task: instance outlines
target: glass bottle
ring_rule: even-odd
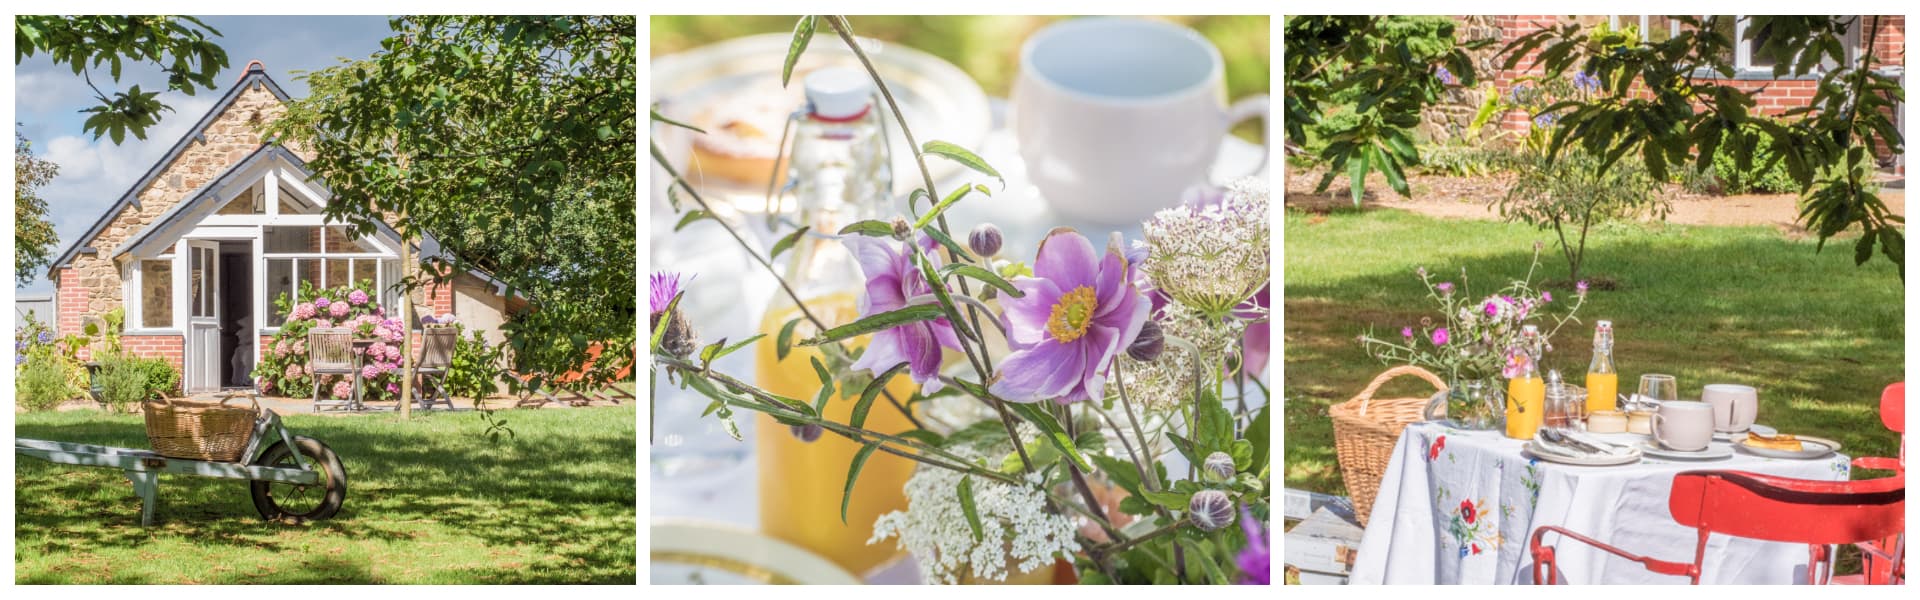
[[[1545,395],[1545,383],[1538,369],[1539,351],[1539,335],[1537,326],[1525,325],[1522,330],[1520,342],[1509,353],[1518,363],[1518,373],[1509,379],[1506,414],[1506,436],[1517,439],[1532,439],[1542,423]]]
[[[1613,337],[1613,326],[1609,320],[1599,320],[1596,325],[1592,359],[1585,381],[1587,393],[1587,410],[1589,414],[1596,412],[1617,410],[1618,376],[1612,355]]]
[[[817,70],[805,79],[809,108],[796,126],[790,171],[797,198],[797,221],[812,228],[795,243],[783,268],[783,277],[806,303],[807,311],[831,328],[856,320],[864,278],[853,256],[833,233],[854,221],[882,218],[890,188],[887,151],[877,111],[872,110],[872,87],[864,72],[837,68]],[[842,522],[840,508],[848,466],[862,446],[830,431],[807,443],[789,427],[761,414],[756,431],[761,529],[771,536],[808,549],[858,575],[897,556],[894,543],[868,545],[874,520],[884,513],[907,508],[903,488],[916,463],[884,452],[872,454],[861,473]],[[811,359],[824,359],[819,348],[794,346],[784,360],[778,358],[775,340],[787,321],[800,317],[791,339],[809,338],[820,331],[784,291],[777,289],[759,328],[768,337],[757,345],[757,384],[773,393],[812,402],[821,387]],[[885,433],[899,433],[911,429],[911,423],[884,399],[871,410],[864,427]],[[822,415],[833,422],[847,422],[860,389],[837,390]],[[917,389],[908,377],[895,377],[887,389],[904,402]],[[855,346],[866,343],[864,338],[848,342]]]

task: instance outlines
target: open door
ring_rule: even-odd
[[[189,315],[183,361],[185,379],[183,387],[188,393],[217,392],[221,385],[220,377],[222,360],[220,335],[219,270],[219,243],[215,241],[189,240],[188,244],[189,256]]]

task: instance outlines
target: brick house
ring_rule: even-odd
[[[56,289],[57,332],[79,333],[86,321],[124,306],[123,346],[135,355],[166,358],[183,373],[182,384],[188,393],[249,385],[259,352],[287,317],[273,301],[284,294],[297,298],[302,281],[326,288],[371,280],[384,307],[398,307],[400,235],[384,225],[373,235],[355,238],[347,228],[325,220],[321,212],[331,194],[306,168],[302,151],[262,139],[261,126],[283,114],[288,96],[255,60],[211,109],[51,264],[49,275]],[[524,300],[505,297],[503,287],[477,271],[457,275],[451,285],[431,285],[410,295],[419,311],[459,315],[463,323],[489,332],[497,344],[499,327],[511,310],[524,308]],[[430,235],[414,243],[419,256],[433,257],[440,251]]]
[[[1495,39],[1494,43],[1474,55],[1482,81],[1492,82],[1502,93],[1512,88],[1518,78],[1539,74],[1530,55],[1511,70],[1501,69],[1495,54],[1508,43],[1529,33],[1575,21],[1588,26],[1606,23],[1615,28],[1632,27],[1641,32],[1644,39],[1656,41],[1669,38],[1686,25],[1667,16],[1647,15],[1477,15],[1456,17],[1456,40]],[[1774,115],[1807,104],[1817,85],[1819,75],[1773,77],[1772,63],[1755,57],[1752,51],[1762,40],[1742,40],[1749,22],[1736,16],[1716,16],[1703,18],[1737,42],[1733,58],[1736,74],[1729,80],[1716,73],[1700,80],[1717,84],[1734,86],[1747,91],[1759,90],[1755,97],[1757,112]],[[1904,77],[1904,15],[1859,18],[1848,35],[1848,61],[1856,61],[1862,52],[1872,52],[1877,60],[1877,70],[1896,78]],[[1438,108],[1432,116],[1461,126],[1470,120],[1484,98],[1482,90],[1459,89],[1449,104]],[[1530,125],[1527,115],[1515,111],[1501,116],[1496,125],[1502,131],[1524,132]],[[1896,115],[1896,123],[1904,134],[1904,118]],[[1870,34],[1864,29],[1877,24],[1878,30]],[[1432,127],[1429,131],[1440,132],[1445,127]]]

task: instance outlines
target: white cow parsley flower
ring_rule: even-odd
[[[1193,401],[1196,357],[1184,344],[1175,343],[1170,340],[1161,355],[1152,362],[1143,362],[1121,355],[1121,380],[1130,401],[1137,403],[1149,412],[1161,412],[1173,410]],[[1209,319],[1189,308],[1170,304],[1154,317],[1166,336],[1186,341],[1199,349],[1208,362],[1200,370],[1219,369],[1221,360],[1230,353],[1238,350],[1236,343],[1244,333],[1246,322],[1235,319]],[[1117,386],[1109,386],[1109,396],[1117,397]]]
[[[1075,538],[1076,525],[1069,517],[1048,513],[1039,473],[1028,474],[1025,485],[1012,485],[976,477],[971,484],[982,532],[981,541],[976,542],[957,493],[963,474],[946,469],[924,467],[917,470],[905,487],[909,510],[887,513],[875,521],[870,545],[895,536],[899,547],[911,552],[919,564],[924,582],[955,584],[967,569],[974,578],[1004,580],[1011,558],[1019,572],[1028,572],[1050,565],[1057,557],[1081,550]],[[954,449],[963,455],[974,454],[963,449]]]
[[[1199,207],[1184,205],[1159,211],[1153,219],[1143,224],[1145,244],[1150,252],[1143,267],[1155,285],[1175,301],[1215,317],[1223,316],[1255,293],[1268,281],[1270,253],[1269,193],[1263,179],[1247,178],[1235,182],[1217,205]]]

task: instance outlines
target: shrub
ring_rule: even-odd
[[[144,373],[143,379],[145,384],[142,398],[175,396],[179,393],[180,372],[173,367],[171,363],[162,358],[143,358],[135,357],[132,364]]]
[[[70,383],[69,366],[48,355],[28,356],[17,374],[16,387],[22,406],[34,411],[51,410],[64,401],[77,395],[77,391]]]
[[[125,412],[129,407],[148,398],[147,379],[148,375],[137,357],[116,354],[106,356],[101,360],[99,369],[95,376],[101,390],[99,400],[116,412]]]
[[[1714,154],[1712,174],[1725,194],[1743,194],[1755,192],[1774,193],[1791,193],[1799,191],[1799,187],[1789,173],[1784,160],[1776,160],[1776,154],[1772,151],[1773,137],[1756,125],[1747,125],[1737,133],[1729,132],[1723,136],[1722,145],[1738,144],[1752,149],[1751,163],[1743,169],[1732,153],[1722,152]]]
[[[491,394],[497,389],[500,371],[500,362],[504,351],[502,347],[490,346],[479,331],[471,331],[467,337],[459,337],[455,347],[451,366],[445,378],[449,392],[454,396],[479,400]]]
[[[354,337],[378,339],[366,351],[373,358],[363,361],[362,398],[366,400],[394,399],[399,395],[400,344],[407,329],[375,302],[372,281],[363,280],[359,284],[328,289],[317,288],[308,282],[302,282],[301,295],[303,302],[295,303],[285,294],[275,299],[275,306],[288,315],[280,330],[262,350],[260,360],[253,374],[261,393],[305,396],[311,393],[314,380],[307,363],[307,335],[314,327],[343,327],[354,329]],[[352,395],[351,376],[329,375],[320,381],[322,392],[334,398],[346,398]]]
[[[1476,177],[1513,170],[1521,161],[1519,156],[1513,151],[1488,144],[1459,140],[1446,143],[1422,146],[1420,152],[1422,159],[1421,170],[1425,173],[1458,177]]]
[[[1664,219],[1671,201],[1663,195],[1663,183],[1656,181],[1639,162],[1621,160],[1605,171],[1598,171],[1600,159],[1580,149],[1571,149],[1555,160],[1539,154],[1533,155],[1529,164],[1521,169],[1505,197],[1494,201],[1503,216],[1511,221],[1526,222],[1542,229],[1552,229],[1568,263],[1570,281],[1579,281],[1588,231],[1594,223],[1648,214]]]

